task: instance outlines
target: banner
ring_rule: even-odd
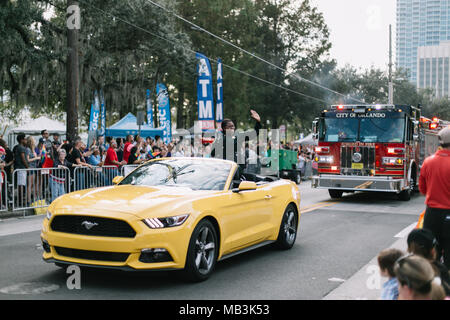
[[[198,60],[197,77],[198,75],[197,86],[197,92],[198,114],[198,119],[201,125],[202,131],[215,130],[214,118],[213,99],[213,92],[212,73],[210,64],[208,58],[201,54],[196,52],[196,57]]]
[[[156,87],[157,98],[158,108],[158,113],[159,125],[163,130],[163,139],[164,143],[168,143],[172,140],[171,121],[171,115],[169,97],[167,89],[165,85],[158,83]]]
[[[146,91],[146,98],[147,116],[147,121],[148,125],[152,128],[154,128],[153,117],[153,106],[151,100],[150,91],[148,88]]]
[[[95,96],[94,95],[94,100],[91,105],[90,120],[89,124],[89,128],[88,147],[92,143],[92,139],[95,139],[97,132],[98,132],[99,124],[100,111],[98,107],[98,105],[95,100]]]
[[[217,65],[217,86],[216,117],[216,122],[217,128],[221,129],[221,123],[223,120],[223,80],[222,61],[219,57]]]
[[[102,89],[100,92],[101,106],[100,112],[101,116],[101,123],[99,132],[99,136],[103,136],[105,139],[106,127],[106,108],[105,101]]]

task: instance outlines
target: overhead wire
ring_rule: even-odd
[[[287,70],[272,63],[247,50],[244,49],[227,40],[222,38],[190,21],[181,16],[175,12],[151,0],[144,0],[147,2],[171,14],[177,18],[189,24],[194,27],[194,28],[207,34],[233,47],[238,50],[255,58],[279,70],[284,72],[288,72]],[[360,103],[364,103],[363,101],[341,93],[331,89],[318,83],[304,78],[294,73],[290,73],[289,76],[292,76],[298,80],[305,82],[311,85],[316,86],[322,89],[333,93],[340,96],[351,99]]]
[[[223,66],[232,70],[240,73],[244,75],[260,81],[265,83],[279,88],[304,97],[328,104],[328,101],[305,94],[285,87],[279,84],[274,83],[251,74],[234,67],[226,64],[222,62]],[[122,22],[139,30],[146,33],[168,42],[176,46],[175,42],[162,36],[150,31],[135,24],[117,16],[111,13],[97,7],[83,0],[79,0],[79,2],[85,4],[94,9],[112,18]],[[187,51],[195,54],[197,52],[190,48],[184,47]],[[206,57],[211,61],[217,62],[217,59]]]

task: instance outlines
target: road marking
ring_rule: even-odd
[[[417,223],[418,222],[415,222],[404,229],[394,236],[396,238],[404,238],[416,227]]]
[[[7,294],[20,295],[35,294],[39,294],[52,292],[57,290],[61,287],[55,284],[51,284],[35,282],[31,282],[29,283],[21,283],[2,288],[0,289],[0,293]]]
[[[321,202],[316,204],[302,208],[300,210],[302,214],[305,213],[310,212],[316,210],[320,208],[331,206],[338,203],[339,202]]]
[[[339,278],[334,278],[336,277],[328,279],[328,281],[333,282],[341,282],[341,283],[346,281],[346,280]]]

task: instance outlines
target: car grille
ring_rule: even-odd
[[[369,147],[365,146],[361,147],[347,146],[341,146],[341,174],[348,175],[370,175],[371,170],[375,169],[375,147]],[[363,165],[362,169],[352,169],[352,163],[356,163],[353,160],[353,156],[356,152],[361,154],[361,159],[358,163]]]
[[[51,224],[51,229],[54,231],[75,234],[93,236],[115,237],[126,238],[134,238],[136,234],[135,230],[130,225],[124,221],[115,219],[96,217],[70,215],[60,215],[54,217]],[[89,225],[93,226],[88,230]]]
[[[116,262],[124,262],[128,259],[129,253],[112,252],[108,252],[92,251],[75,249],[59,247],[55,247],[57,254],[61,256],[80,259],[91,260],[103,261]]]

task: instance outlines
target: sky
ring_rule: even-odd
[[[331,58],[336,59],[339,67],[349,64],[357,68],[367,69],[373,66],[387,70],[389,61],[389,24],[392,24],[393,58],[393,63],[395,63],[395,35],[396,13],[396,0],[311,0],[311,3],[315,5],[323,14],[326,22],[330,30],[330,39],[332,46],[330,53]]]

